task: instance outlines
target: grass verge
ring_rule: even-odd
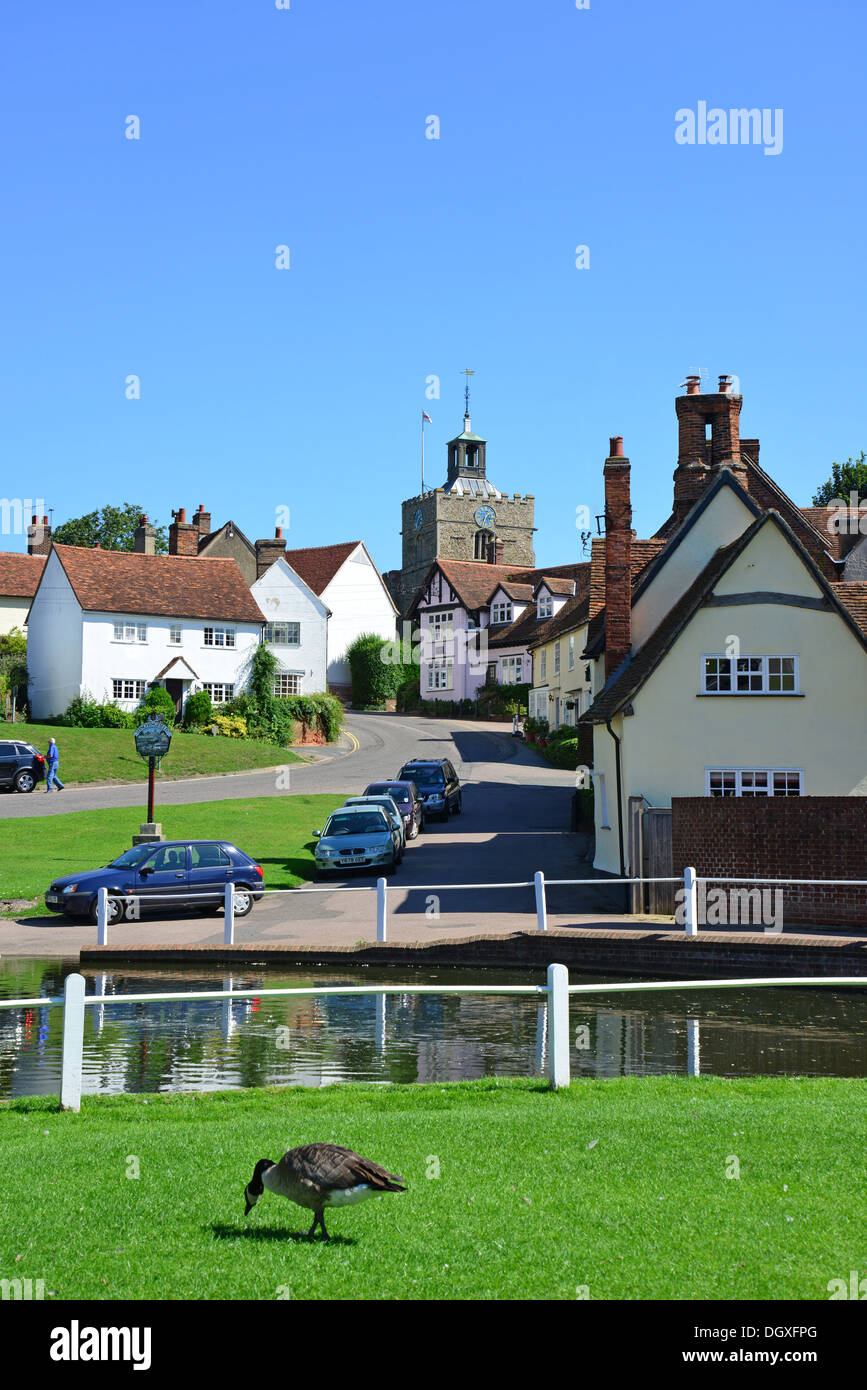
[[[194,837],[227,839],[255,858],[263,867],[267,888],[292,887],[315,876],[312,829],[321,828],[329,812],[344,801],[343,795],[295,795],[284,797],[247,798],[158,807],[158,816],[167,839]],[[142,807],[71,813],[56,816],[13,819],[1,823],[2,867],[0,871],[0,898],[40,899],[40,905],[29,912],[45,912],[41,899],[53,877],[103,865],[130,847],[132,834],[137,833],[146,809]]]
[[[864,1267],[864,1110],[867,1081],[841,1079],[624,1078],[581,1082],[554,1094],[535,1081],[484,1081],[437,1086],[339,1087],[84,1099],[80,1115],[64,1113],[47,1097],[1,1104],[3,1217],[0,1232],[0,1277],[39,1278],[58,1299],[519,1299],[630,1299],[828,1299],[828,1281]],[[246,1219],[242,1192],[259,1157],[279,1158],[287,1147],[323,1140],[344,1144],[404,1175],[409,1190],[329,1215],[330,1244],[296,1237],[310,1225],[308,1213],[268,1193]]]
[[[34,744],[42,753],[46,752],[49,738],[54,737],[60,750],[60,779],[71,786],[95,782],[147,782],[147,763],[136,753],[133,734],[130,730],[78,728],[32,723],[1,725],[6,738],[15,738]],[[297,754],[267,742],[174,731],[169,752],[158,775],[158,781],[249,770],[303,761]]]

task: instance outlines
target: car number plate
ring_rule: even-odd
[[[340,858],[339,863],[344,864],[361,862],[367,857],[362,854],[353,854],[351,855],[345,855]]]
[[[46,894],[46,904],[53,904],[57,905],[62,904],[63,900],[62,894]]]

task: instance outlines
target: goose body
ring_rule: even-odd
[[[252,1179],[245,1189],[246,1216],[266,1189],[312,1211],[315,1218],[308,1234],[312,1237],[318,1224],[325,1240],[329,1239],[325,1226],[323,1213],[326,1207],[349,1206],[386,1192],[406,1190],[402,1179],[350,1149],[326,1143],[315,1143],[287,1151],[278,1163],[264,1158],[257,1162]]]

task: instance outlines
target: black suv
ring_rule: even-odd
[[[438,818],[446,822],[450,813],[460,814],[462,807],[462,796],[460,782],[453,766],[448,759],[420,759],[408,762],[400,770],[395,781],[415,781],[422,799],[426,819]]]
[[[24,793],[32,792],[38,782],[45,778],[45,758],[34,746],[24,742],[3,740],[0,743],[0,789],[9,789],[14,787],[17,791]]]

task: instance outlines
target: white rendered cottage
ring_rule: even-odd
[[[180,714],[190,693],[205,688],[218,705],[241,690],[250,658],[260,642],[265,618],[234,560],[147,554],[55,545],[48,557],[28,614],[28,660],[30,703],[34,720],[62,714],[73,697],[86,693],[101,702],[115,701],[122,709],[133,710],[152,684],[165,685]]]
[[[280,662],[280,671],[275,682],[275,694],[279,696],[304,695],[327,691],[328,623],[331,611],[282,556],[267,568],[251,587],[252,596],[265,615],[264,639]]]

